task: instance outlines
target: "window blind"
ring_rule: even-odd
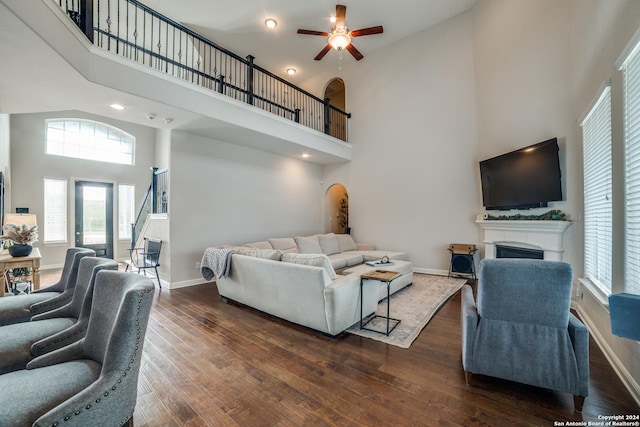
[[[584,257],[585,277],[603,290],[607,296],[611,294],[612,272],[612,172],[611,135],[611,103],[610,86],[605,86],[597,100],[581,124],[583,135],[584,188]]]
[[[640,43],[636,42],[636,44],[622,64],[624,93],[624,123],[625,145],[625,292],[636,294],[640,294]]]
[[[122,184],[118,186],[119,213],[118,215],[119,219],[118,221],[119,239],[131,239],[132,235],[131,230],[131,226],[134,222],[135,209],[134,206],[135,201],[134,197],[135,193],[135,187],[132,185],[126,185]]]
[[[44,224],[44,242],[67,242],[67,181],[63,179],[44,179],[44,209],[45,213]]]

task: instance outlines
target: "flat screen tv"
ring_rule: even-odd
[[[555,138],[492,158],[481,161],[480,168],[483,202],[484,207],[489,210],[527,209],[537,207],[547,207],[549,202],[562,200],[561,173],[558,154],[559,150],[557,139]]]

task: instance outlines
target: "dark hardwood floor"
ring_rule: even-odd
[[[474,376],[473,386],[466,386],[461,365],[460,314],[460,293],[453,297],[432,320],[408,350],[349,334],[331,338],[234,303],[225,304],[220,300],[215,285],[205,284],[171,291],[163,289],[156,294],[145,342],[134,422],[135,426],[397,426],[553,426],[555,421],[598,421],[598,415],[640,414],[639,408],[593,341],[590,348],[591,370],[590,392],[582,413],[574,413],[572,395],[481,376]],[[60,272],[44,272],[42,283],[54,283]]]

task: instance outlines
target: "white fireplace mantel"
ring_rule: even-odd
[[[545,260],[561,261],[563,252],[563,234],[572,223],[567,221],[523,220],[479,220],[475,222],[484,230],[485,258],[495,258],[495,245],[501,245],[531,249],[543,250]]]

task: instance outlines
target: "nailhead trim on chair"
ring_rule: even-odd
[[[140,327],[140,316],[141,304],[143,297],[146,293],[152,292],[154,290],[146,290],[139,293],[139,299],[136,320],[137,338],[135,347],[131,358],[129,364],[121,376],[116,382],[118,384],[122,383],[122,379],[126,377],[126,372],[130,370],[132,365],[135,361],[140,345],[141,328]],[[126,425],[133,415],[131,413],[124,421],[120,421],[120,426]],[[84,410],[90,409],[92,405],[89,403],[84,406]],[[63,420],[67,421],[71,419],[72,415],[66,415]],[[82,409],[74,411],[73,415],[79,415],[82,411]],[[102,399],[103,398],[99,397],[95,399],[95,403],[101,403]],[[105,391],[102,397],[109,397],[109,391]],[[59,422],[54,422],[50,427],[55,427],[59,426]],[[114,392],[118,387],[114,384],[111,388]]]
[[[64,341],[69,340],[78,335],[83,335],[85,334],[87,329],[88,324],[87,326],[77,329],[75,333],[73,334],[67,335],[58,339],[57,339],[52,342],[48,342],[45,346],[45,347],[49,347],[53,344],[57,344]],[[35,357],[45,354],[46,354],[50,351],[38,350],[38,349],[43,347],[37,347],[34,355],[34,353],[31,354]],[[73,342],[77,341],[77,339],[73,341]]]

